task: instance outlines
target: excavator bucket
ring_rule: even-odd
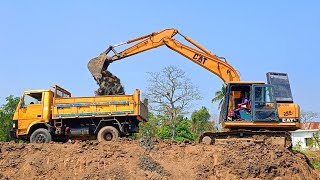
[[[102,74],[101,73],[102,71],[107,69],[109,65],[110,64],[108,60],[110,58],[104,53],[103,53],[98,56],[94,58],[91,59],[88,64],[88,68],[95,80],[97,81],[102,78]]]

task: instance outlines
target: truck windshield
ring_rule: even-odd
[[[30,104],[41,104],[42,94],[43,93],[31,93],[29,94],[25,94],[23,100],[23,105],[26,106]]]

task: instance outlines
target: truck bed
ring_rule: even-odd
[[[140,92],[137,88],[134,93],[130,95],[110,95],[102,96],[78,97],[58,98],[54,98],[53,103],[53,113],[52,115],[53,119],[58,119],[81,118],[104,117],[129,116],[136,116],[138,120],[143,121],[147,121],[148,114],[148,110],[147,106],[140,99]]]

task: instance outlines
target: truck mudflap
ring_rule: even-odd
[[[201,135],[199,139],[199,143],[212,144],[223,144],[227,143],[231,141],[250,141],[256,143],[264,143],[268,145],[277,145],[288,148],[291,148],[292,146],[291,134],[289,132],[283,131],[262,131],[240,130],[231,130],[233,131],[225,132],[206,132]]]

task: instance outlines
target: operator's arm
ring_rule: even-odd
[[[242,103],[238,104],[238,106],[245,105],[248,103],[248,99],[246,98],[244,98]]]
[[[128,57],[132,55],[164,45],[175,51],[215,74],[219,77],[226,83],[230,81],[239,81],[240,78],[237,72],[232,66],[198,44],[187,37],[183,36],[186,40],[196,46],[199,50],[193,48],[185,45],[179,42],[172,37],[178,33],[181,35],[176,29],[167,29],[162,31],[150,34],[137,38],[128,41],[114,46],[110,46],[105,52],[101,53],[98,57],[94,58],[88,63],[88,67],[90,71],[95,78],[99,78],[101,71],[106,68],[112,62]],[[134,42],[138,41],[143,40],[134,45],[118,53],[114,48],[117,46]],[[112,57],[106,55],[111,51],[115,52]]]

